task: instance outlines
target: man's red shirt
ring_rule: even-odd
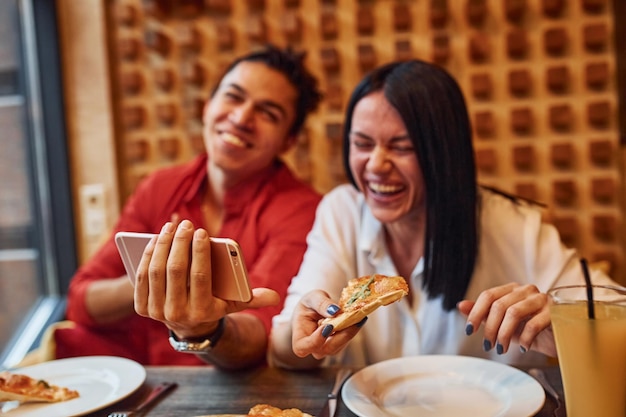
[[[176,352],[168,343],[168,329],[160,322],[134,314],[126,319],[104,325],[96,323],[85,308],[85,295],[87,286],[94,281],[119,277],[126,273],[114,242],[114,234],[119,231],[159,233],[163,225],[172,219],[173,214],[178,214],[181,220],[188,219],[197,227],[205,227],[201,206],[207,183],[207,155],[204,154],[183,165],[160,170],[150,175],[138,185],[137,189],[129,198],[111,235],[93,257],[80,267],[70,283],[66,317],[78,325],[73,329],[56,329],[55,336],[57,358],[90,355],[111,355],[127,357],[147,365],[176,365],[205,364],[194,355]],[[265,287],[276,290],[283,301],[291,278],[296,275],[306,248],[306,236],[311,229],[320,195],[311,188],[294,177],[284,163],[277,161],[271,168],[249,180],[230,189],[226,192],[223,224],[218,236],[233,238],[239,242],[246,262],[252,287]],[[278,306],[246,311],[260,318],[269,334],[271,319],[282,307],[282,301]]]

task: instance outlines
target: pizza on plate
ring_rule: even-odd
[[[409,291],[407,282],[402,276],[389,276],[378,274],[351,279],[348,284],[342,291],[339,302],[341,311],[333,317],[320,320],[320,326],[333,325],[333,333],[344,329],[358,323],[378,308],[392,303],[407,295]]]
[[[0,401],[40,402],[54,402],[65,401],[79,397],[79,393],[66,387],[62,387],[51,384],[44,380],[33,378],[25,375],[4,371],[0,373]]]
[[[297,408],[293,408],[281,410],[282,409],[266,404],[257,404],[249,410],[247,417],[312,417],[311,415],[303,412]]]
[[[309,414],[303,412],[296,408],[282,409],[266,404],[258,404],[253,406],[246,415],[234,414],[206,415],[197,417],[314,417]]]

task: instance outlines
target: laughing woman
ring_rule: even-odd
[[[305,368],[334,363],[361,366],[397,357],[425,354],[453,354],[483,357],[514,364],[537,364],[556,354],[550,323],[547,290],[557,285],[584,282],[577,252],[562,245],[556,227],[543,223],[538,206],[477,184],[471,128],[462,92],[453,77],[437,66],[416,60],[382,66],[365,77],[357,86],[348,105],[343,140],[343,159],[349,182],[328,193],[319,205],[314,226],[308,237],[308,248],[298,275],[292,280],[283,312],[273,319],[270,359],[276,365],[291,368]],[[410,290],[408,297],[373,312],[367,320],[339,332],[317,324],[320,319],[337,314],[340,294],[349,279],[375,273],[405,276]],[[591,271],[594,282],[613,282],[599,271]]]

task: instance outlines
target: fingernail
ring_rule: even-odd
[[[338,305],[332,304],[326,309],[327,313],[331,315],[335,315],[340,309],[340,308]]]
[[[504,353],[504,349],[503,345],[502,345],[498,342],[496,345],[496,351],[498,355],[500,355]]]
[[[195,240],[202,240],[207,238],[208,236],[207,232],[203,229],[199,229],[194,232],[194,236]]]
[[[474,329],[473,324],[468,322],[466,325],[465,330],[466,335],[471,335],[474,331]]]
[[[524,354],[527,352],[527,349],[523,346],[520,345],[520,349],[519,347],[521,353]]]
[[[360,328],[361,327],[365,324],[368,319],[367,315],[366,317],[364,317],[359,323],[358,322],[356,326]]]
[[[172,232],[173,227],[171,222],[168,222],[164,224],[161,231],[164,232],[168,233]]]
[[[188,230],[192,229],[192,223],[188,220],[184,220],[179,224],[179,228],[183,229]]]
[[[329,324],[324,327],[321,334],[322,334],[322,336],[326,338],[327,337],[333,332],[334,328],[334,326]]]
[[[484,338],[483,344],[483,348],[485,352],[487,352],[491,350],[492,346],[491,342],[489,340],[485,339]]]

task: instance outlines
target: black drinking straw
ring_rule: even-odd
[[[589,319],[595,319],[595,313],[593,299],[593,293],[591,281],[588,267],[587,262],[585,258],[581,258],[580,261],[584,276],[586,285],[587,300],[588,314]]]

